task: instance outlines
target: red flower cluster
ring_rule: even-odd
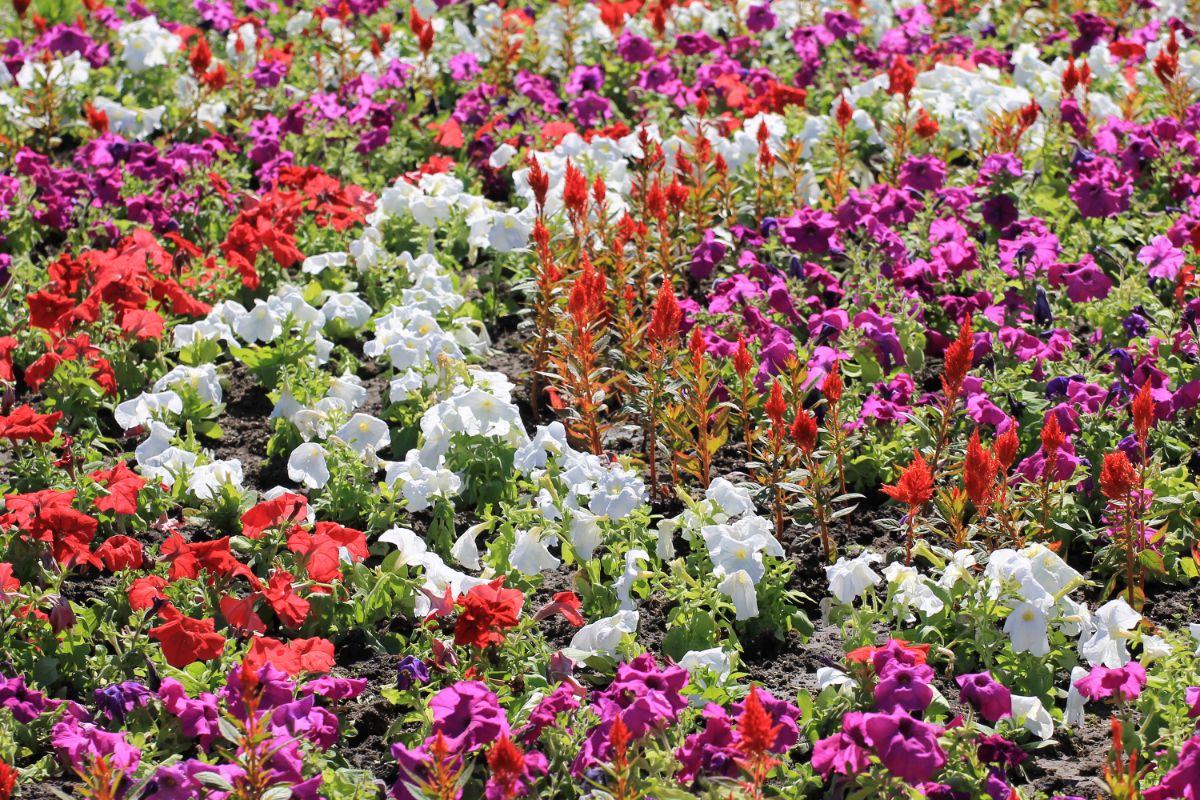
[[[881,487],[882,491],[894,500],[905,504],[914,509],[922,506],[932,498],[933,492],[933,477],[929,466],[919,451],[914,451],[914,459],[904,471],[895,485],[885,485]]]
[[[456,624],[454,642],[458,645],[470,645],[481,649],[504,640],[503,632],[517,625],[524,596],[519,590],[502,588],[506,578],[502,576],[489,583],[474,587],[457,601],[462,610]]]

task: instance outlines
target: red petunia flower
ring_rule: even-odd
[[[287,526],[305,521],[308,513],[307,499],[302,495],[286,492],[273,499],[258,503],[242,515],[243,535],[252,539],[260,538],[267,529]]]
[[[504,640],[503,632],[517,625],[524,596],[519,590],[502,588],[506,577],[502,576],[486,584],[474,587],[457,602],[463,608],[455,627],[455,645],[470,645],[481,649]]]
[[[0,437],[15,441],[32,440],[39,443],[47,443],[54,438],[56,426],[63,416],[62,412],[54,412],[50,414],[38,414],[31,406],[24,405],[14,408],[8,416],[0,416]]]
[[[122,515],[135,515],[139,507],[137,501],[140,490],[146,485],[147,481],[131,470],[124,463],[120,463],[111,470],[99,470],[91,473],[91,477],[105,488],[106,492],[95,499],[95,508],[102,511],[110,511]]]
[[[220,656],[224,650],[225,637],[215,632],[215,625],[212,619],[199,620],[184,616],[178,610],[168,606],[160,613],[167,621],[149,631],[150,636],[160,642],[164,656],[171,666],[181,668],[196,661],[206,661]]]
[[[155,601],[166,601],[166,596],[160,591],[168,585],[166,579],[156,576],[146,576],[135,579],[128,589],[127,594],[131,609],[135,611],[145,610],[151,608]]]
[[[302,625],[310,613],[311,605],[308,601],[296,594],[293,589],[294,577],[286,571],[276,570],[271,576],[266,587],[262,593],[276,615],[285,626],[295,629]]]
[[[292,640],[286,643],[269,637],[256,637],[252,642],[243,662],[244,667],[256,671],[268,663],[292,677],[302,672],[313,673],[327,673],[335,664],[333,643],[318,637]]]
[[[117,572],[129,569],[139,569],[143,563],[143,548],[140,542],[128,536],[120,535],[115,535],[106,540],[96,549],[95,554],[110,572]]]

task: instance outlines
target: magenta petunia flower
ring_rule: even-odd
[[[970,705],[986,720],[993,723],[1006,716],[1011,716],[1012,710],[1011,693],[1009,689],[994,679],[989,672],[959,675],[955,679],[960,688],[962,700]]]
[[[1131,662],[1125,666],[1117,668],[1109,668],[1101,666],[1094,667],[1087,676],[1075,682],[1074,685],[1085,698],[1093,701],[1114,698],[1121,701],[1132,700],[1139,696],[1146,683],[1146,673],[1144,667],[1138,662]]]

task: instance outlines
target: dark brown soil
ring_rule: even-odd
[[[219,421],[224,435],[209,446],[216,459],[238,459],[242,462],[245,487],[262,490],[289,483],[286,465],[281,459],[266,459],[267,443],[272,433],[272,426],[269,420],[273,407],[265,389],[259,385],[253,375],[239,363],[234,363],[229,373],[229,382],[225,394],[225,412]]]

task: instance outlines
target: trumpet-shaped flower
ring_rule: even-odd
[[[880,581],[881,576],[871,568],[870,564],[883,562],[883,556],[867,551],[852,559],[841,557],[835,564],[825,567],[831,593],[840,603],[849,604],[855,600]]]
[[[759,612],[756,586],[755,582],[745,570],[738,570],[730,574],[718,585],[718,589],[731,598],[735,608],[735,616],[738,621],[755,618]]]
[[[1122,597],[1106,603],[1095,611],[1092,621],[1095,630],[1079,646],[1080,654],[1092,665],[1113,668],[1124,666],[1131,658],[1127,644],[1130,632],[1138,625],[1142,618]]]
[[[330,477],[330,473],[326,461],[326,452],[321,445],[314,443],[304,443],[295,448],[288,459],[288,474],[291,479],[311,489],[319,489],[327,483]]]
[[[1037,657],[1045,656],[1049,651],[1046,614],[1034,604],[1026,602],[1017,605],[1005,620],[1004,632],[1009,635],[1014,653],[1028,652]]]

